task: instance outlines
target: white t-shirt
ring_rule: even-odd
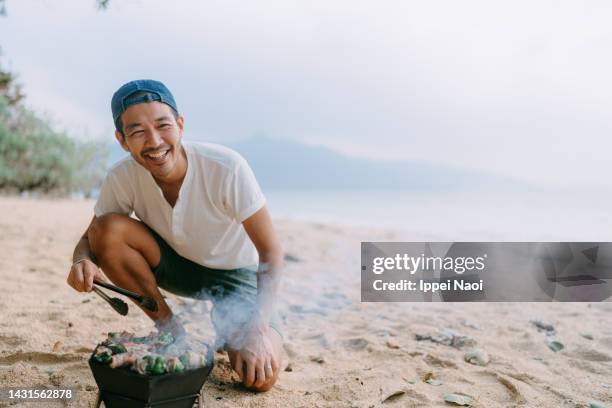
[[[111,212],[129,215],[134,212],[137,217],[154,230],[181,256],[204,266],[220,269],[232,269],[257,265],[259,255],[241,223],[264,206],[266,201],[253,173],[245,159],[238,153],[226,147],[208,143],[183,142],[187,157],[187,171],[175,207],[171,207],[150,173],[130,156],[116,163],[109,171],[103,183],[94,211],[97,217]]]

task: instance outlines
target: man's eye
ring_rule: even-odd
[[[167,128],[171,127],[171,125],[166,123],[167,124],[162,124],[158,127],[161,128]]]
[[[142,130],[138,130],[140,131],[136,131],[130,134],[130,137],[138,137],[144,135],[144,131]]]

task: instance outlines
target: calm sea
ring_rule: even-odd
[[[612,241],[612,194],[601,195],[593,192],[571,193],[555,192],[543,193],[489,194],[481,192],[460,193],[369,191],[332,192],[327,191],[265,191],[272,217],[346,225],[392,228],[403,232],[402,237],[417,237],[429,236],[434,239],[465,240],[542,241]]]

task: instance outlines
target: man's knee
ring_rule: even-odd
[[[97,258],[103,257],[116,249],[120,245],[124,243],[124,234],[129,225],[130,219],[128,216],[114,213],[109,213],[95,218],[88,231],[88,238],[91,250]]]

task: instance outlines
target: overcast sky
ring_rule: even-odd
[[[164,81],[173,92],[186,119],[188,138],[207,141],[230,141],[258,134],[329,146],[344,153],[374,158],[412,159],[477,169],[543,183],[573,186],[591,184],[611,188],[612,114],[612,3],[601,1],[404,1],[310,0],[306,1],[112,0],[108,11],[97,12],[94,0],[7,0],[8,17],[0,19],[0,38],[4,64],[19,74],[30,106],[48,113],[73,134],[113,138],[109,101],[115,89],[130,79],[153,78]]]

